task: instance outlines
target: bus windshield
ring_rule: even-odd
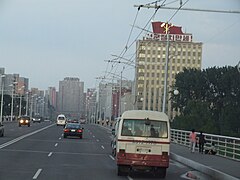
[[[168,131],[167,122],[165,121],[147,120],[147,124],[145,119],[124,119],[123,122],[122,130],[121,135],[124,136],[144,137],[165,138],[168,138]]]
[[[65,117],[61,116],[57,118],[59,119],[57,120],[65,120]]]

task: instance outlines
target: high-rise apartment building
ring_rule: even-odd
[[[85,106],[80,104],[83,103],[85,103],[80,101],[84,96],[82,91],[83,91],[84,88],[80,85],[84,83],[80,83],[79,78],[70,77],[67,77],[63,79],[65,80],[59,82],[59,86],[58,101],[58,109],[59,113],[63,113],[68,116],[74,118],[78,118],[82,116],[80,107]]]
[[[175,26],[170,27],[169,32],[169,37],[167,42],[167,35],[165,30],[161,22],[152,22],[153,32],[146,35],[142,40],[138,40],[137,44],[136,71],[136,83],[135,87],[137,100],[136,101],[137,109],[154,110],[158,111],[162,111],[163,101],[165,72],[166,56],[168,53],[168,70],[166,105],[166,112],[171,119],[172,115],[172,111],[171,106],[170,95],[169,91],[171,91],[174,85],[175,81],[175,76],[185,68],[192,68],[201,69],[202,57],[202,42],[193,42],[192,38],[192,34],[182,32],[181,27]],[[166,47],[169,42],[169,49]]]

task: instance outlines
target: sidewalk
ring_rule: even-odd
[[[173,159],[182,163],[190,167],[208,175],[212,177],[217,180],[236,180],[240,179],[240,162],[232,160],[215,155],[200,154],[199,152],[191,153],[189,149],[187,147],[173,143],[171,143],[171,159]]]

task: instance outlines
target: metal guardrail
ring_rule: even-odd
[[[205,147],[210,147],[211,144],[214,143],[217,149],[217,155],[227,158],[235,160],[240,161],[240,138],[239,138],[224,136],[217,135],[204,133],[206,141]],[[175,143],[189,147],[190,145],[189,141],[189,137],[190,131],[179,130],[175,129],[171,129],[171,141]],[[198,132],[195,133],[199,134]]]

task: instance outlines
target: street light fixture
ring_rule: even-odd
[[[3,106],[3,96],[4,84],[2,80],[5,76],[6,75],[1,75],[1,106],[0,119],[0,124],[2,124],[2,120]]]
[[[178,95],[179,93],[180,92],[176,89],[173,91],[174,95]]]

